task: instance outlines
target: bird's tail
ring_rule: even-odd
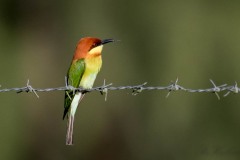
[[[82,99],[84,96],[85,95],[80,92],[79,92],[77,93],[76,93],[72,101],[69,113],[68,121],[67,126],[66,142],[66,145],[73,145],[73,133],[74,117],[75,113],[77,109],[79,103]]]
[[[68,119],[67,129],[66,140],[66,145],[73,145],[73,129],[74,119],[74,115],[70,115]]]

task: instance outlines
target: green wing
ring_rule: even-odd
[[[70,85],[76,88],[78,88],[82,77],[85,70],[85,64],[84,59],[80,59],[72,63],[68,71],[67,76],[67,81],[68,85]],[[71,105],[72,99],[74,98],[74,94],[73,91],[66,91],[65,95],[64,110],[63,119],[64,119]]]

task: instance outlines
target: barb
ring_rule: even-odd
[[[236,94],[239,93],[239,90],[237,82],[235,80],[235,85],[233,86],[228,86],[228,90],[227,88],[228,92],[224,95],[224,97],[228,96],[231,92]]]
[[[108,88],[106,87],[104,86],[106,86],[106,82],[104,78],[103,86],[106,88],[102,88],[104,89],[99,92],[103,95],[104,93],[105,95],[105,101],[107,101]]]
[[[177,84],[178,82],[178,76],[175,82],[171,81],[171,83],[168,87],[169,92],[168,93],[166,96],[166,98],[168,98],[171,92],[171,91],[175,91],[182,90],[186,91],[187,90],[183,87]]]
[[[67,77],[65,77],[65,86],[63,87],[49,88],[43,88],[45,89],[39,88],[34,88],[30,85],[30,81],[28,79],[26,86],[18,88],[10,88],[0,89],[0,93],[3,92],[7,92],[14,91],[17,93],[25,92],[30,93],[34,93],[38,99],[39,97],[40,96],[36,93],[38,92],[42,92],[61,91],[65,91],[84,92],[84,93],[96,91],[100,92],[101,94],[105,94],[105,101],[107,100],[107,96],[109,91],[120,90],[132,90],[132,95],[137,95],[142,92],[148,90],[148,91],[153,90],[167,90],[168,92],[165,98],[169,97],[170,93],[174,91],[182,91],[192,93],[200,93],[204,92],[209,93],[213,93],[218,97],[216,98],[220,99],[219,93],[225,91],[227,92],[222,96],[224,97],[228,96],[230,93],[237,94],[240,92],[240,88],[238,88],[238,85],[236,81],[234,85],[221,84],[223,85],[216,85],[214,81],[210,79],[210,81],[213,86],[214,87],[203,89],[192,89],[184,87],[178,84],[178,78],[173,82],[172,80],[169,86],[147,86],[147,82],[143,82],[145,83],[139,85],[125,86],[112,86],[112,83],[108,84],[107,85],[105,79],[104,82],[102,86],[95,87],[91,89],[75,88],[73,86],[69,86],[67,82]],[[0,87],[2,87],[1,84]]]

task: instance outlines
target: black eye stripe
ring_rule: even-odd
[[[102,44],[100,43],[95,43],[91,46],[91,50],[92,49]]]

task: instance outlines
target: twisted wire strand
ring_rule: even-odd
[[[75,88],[71,86],[67,85],[62,87],[50,88],[33,88],[30,84],[29,80],[27,81],[27,85],[23,87],[10,88],[0,89],[0,93],[3,92],[9,92],[14,91],[18,93],[24,92],[28,92],[33,93],[39,98],[37,92],[42,92],[63,91],[68,91],[85,92],[83,93],[89,92],[98,91],[102,93],[107,93],[108,91],[123,90],[132,90],[132,95],[136,95],[144,91],[149,90],[147,91],[154,90],[167,90],[168,92],[167,96],[165,97],[168,97],[172,91],[183,91],[193,93],[200,93],[204,92],[211,93],[215,93],[218,99],[221,97],[217,94],[220,92],[225,91],[227,92],[222,96],[224,97],[228,96],[231,93],[239,93],[240,89],[240,87],[239,89],[236,81],[234,85],[229,85],[225,84],[217,86],[214,82],[214,81],[210,79],[210,81],[213,86],[214,87],[203,89],[192,89],[184,87],[180,85],[178,85],[178,77],[175,82],[171,82],[170,85],[166,86],[146,86],[148,82],[143,82],[145,83],[137,85],[121,86],[112,86],[112,84],[105,84],[105,80],[104,79],[104,84],[101,86],[95,87],[91,89]]]

